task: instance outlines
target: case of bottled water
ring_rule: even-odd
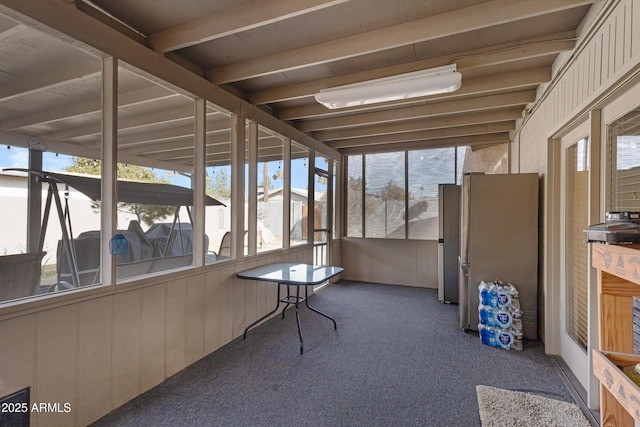
[[[497,280],[493,282],[481,282],[478,287],[479,293],[479,323],[478,327],[480,338],[482,343],[490,346],[508,349],[522,350],[522,313],[520,309],[519,294],[516,288],[513,284]]]

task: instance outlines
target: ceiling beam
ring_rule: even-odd
[[[160,132],[138,135],[137,139],[125,140],[119,139],[118,144],[119,149],[125,149],[128,153],[137,154],[143,154],[159,152],[167,152],[189,148],[193,148],[194,140],[192,126],[190,135],[188,130],[185,126],[183,129],[177,129],[169,134],[164,138],[160,138]],[[207,154],[230,151],[231,146],[231,133],[229,129],[222,129],[214,132],[207,131],[206,136],[206,147],[205,151]],[[273,135],[263,135],[258,137],[261,147],[282,146],[282,138],[271,136]]]
[[[321,117],[383,108],[395,106],[424,103],[428,101],[451,99],[471,95],[485,95],[491,92],[503,92],[516,89],[524,89],[551,81],[551,68],[547,67],[528,69],[467,80],[463,77],[462,88],[455,92],[403,100],[331,110],[316,102],[311,103],[307,105],[280,109],[275,112],[276,116],[283,120],[310,119]]]
[[[0,40],[7,39],[9,39],[13,37],[21,31],[28,28],[27,26],[23,24],[17,23],[17,24],[7,28],[5,30],[1,31],[0,32]]]
[[[328,78],[278,87],[247,93],[245,98],[252,104],[265,104],[303,98],[312,96],[323,89],[397,75],[432,68],[446,64],[457,63],[457,71],[502,64],[543,56],[557,54],[561,52],[571,51],[576,45],[575,32],[571,31],[548,36],[533,38],[512,43],[502,44],[428,59]]]
[[[125,135],[119,136],[118,141],[118,147],[121,148],[140,145],[148,145],[153,144],[154,148],[159,146],[163,141],[173,141],[181,139],[190,139],[191,146],[194,142],[194,125],[185,124],[187,125],[174,126],[169,129],[164,128],[156,130],[152,130],[144,132],[136,132]]]
[[[414,141],[418,141],[476,135],[483,135],[501,132],[507,132],[515,130],[515,121],[481,124],[440,129],[425,130],[369,137],[357,138],[332,142],[328,142],[327,145],[335,149],[341,149],[350,147],[361,146],[371,147],[375,145]]]
[[[187,159],[193,155],[193,143],[185,140],[176,140],[174,144],[163,146],[163,149],[157,150],[152,147],[146,152],[143,153],[145,157],[168,160],[169,159]],[[282,141],[271,138],[271,140],[261,141],[261,145],[258,149],[258,157],[262,160],[266,156],[270,156],[272,160],[283,160]],[[231,142],[224,144],[218,144],[211,146],[207,146],[206,156],[215,155],[230,153]],[[127,150],[127,152],[142,154],[140,151]]]
[[[350,115],[300,122],[296,127],[305,132],[328,129],[353,127],[379,123],[383,123],[443,115],[460,114],[466,112],[480,111],[517,106],[523,106],[534,101],[536,94],[535,90],[524,91],[497,95],[420,105],[406,108],[400,108]]]
[[[5,130],[17,129],[31,125],[48,123],[93,114],[99,114],[101,111],[102,103],[101,99],[96,99],[73,105],[65,105],[55,108],[31,114],[21,115],[13,119],[4,120],[0,125],[0,129]],[[135,90],[120,94],[118,99],[119,107],[137,105],[144,103],[159,101],[180,95],[176,93],[160,86],[151,86],[149,87]]]
[[[178,149],[189,148],[193,148],[193,135],[190,139],[184,138],[176,138],[160,142],[146,141],[136,144],[131,144],[121,147],[119,144],[119,149],[123,149],[132,154],[145,155],[152,152],[164,152]],[[210,150],[219,151],[221,150],[218,148],[211,148],[221,146],[226,147],[226,151],[230,151],[230,136],[220,134],[211,136],[207,135],[207,142],[206,153],[210,153]]]
[[[167,29],[150,35],[147,40],[149,46],[157,52],[164,53],[191,46],[270,24],[333,6],[349,0],[263,0],[252,2]]]
[[[206,75],[208,79],[217,84],[233,82],[345,59],[421,42],[443,38],[453,35],[564,10],[592,3],[596,0],[495,0],[488,2],[409,22],[318,44],[236,63],[207,70]]]
[[[167,126],[167,123],[172,123],[176,126],[181,122],[189,121],[194,122],[194,108],[190,104],[189,106],[177,107],[156,112],[125,117],[119,120],[118,124],[119,128],[119,132],[130,130],[137,128],[150,128],[154,126],[161,125]],[[65,140],[102,134],[101,123],[95,123],[84,126],[74,127],[63,130],[46,133],[42,135],[44,138],[56,140]],[[126,134],[121,136],[123,138]]]
[[[85,78],[90,75],[101,73],[102,69],[100,60],[91,60],[74,64],[67,64],[60,68],[52,70],[42,70],[45,72],[31,76],[22,78],[7,84],[0,86],[0,101],[4,101],[27,94],[48,89],[66,84],[74,80]]]
[[[148,145],[153,144],[159,146],[163,141],[172,140],[183,137],[191,138],[191,142],[193,145],[194,135],[194,128],[193,124],[188,124],[181,126],[174,126],[169,129],[163,127],[157,130],[150,129],[143,132],[134,132],[127,135],[123,135],[118,138],[118,147],[128,147],[140,145]],[[228,120],[226,123],[226,128],[222,128],[217,124],[212,124],[208,120],[207,127],[207,139],[213,135],[220,135],[229,142],[231,133]]]
[[[447,116],[424,118],[399,122],[386,123],[368,126],[315,132],[311,135],[318,140],[328,142],[354,138],[358,138],[432,129],[438,129],[506,121],[520,119],[522,116],[522,107],[513,107],[505,109],[477,112]]]
[[[457,146],[472,146],[481,145],[485,146],[492,145],[504,144],[509,142],[509,132],[492,134],[456,137],[438,139],[414,141],[399,143],[384,144],[373,146],[345,148],[339,151],[344,155],[360,154],[368,154],[372,153],[433,148],[441,148]]]

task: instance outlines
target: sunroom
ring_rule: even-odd
[[[173,1],[0,0],[0,237],[0,397],[29,389],[32,402],[72,402],[71,413],[31,413],[33,425],[88,425],[242,336],[246,326],[271,310],[276,289],[241,280],[236,273],[268,264],[289,262],[343,267],[342,280],[428,289],[438,288],[438,184],[461,184],[464,173],[538,175],[536,340],[565,367],[584,409],[600,410],[600,383],[593,373],[592,349],[635,352],[632,334],[621,350],[599,342],[598,277],[583,228],[604,221],[606,211],[640,211],[637,198],[639,167],[637,129],[640,59],[640,4],[635,0],[463,1],[218,1]],[[320,90],[453,65],[463,78],[456,91],[329,109],[314,99]]]

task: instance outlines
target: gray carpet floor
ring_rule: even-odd
[[[480,426],[475,385],[484,385],[527,392],[575,403],[560,377],[550,356],[545,355],[543,345],[538,341],[525,341],[523,352],[508,351],[483,345],[476,334],[462,332],[458,326],[458,306],[438,303],[436,290],[430,289],[341,281],[322,289],[309,299],[309,304],[335,317],[338,327],[337,332],[329,320],[302,307],[300,311],[305,353],[300,355],[294,311],[288,310],[284,321],[278,316],[250,331],[245,341],[240,337],[96,422],[94,426],[273,426],[293,425],[342,426]]]

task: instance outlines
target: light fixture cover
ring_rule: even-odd
[[[347,85],[324,89],[315,95],[315,99],[320,103],[331,109],[335,109],[418,97],[457,91],[461,86],[462,75],[456,71],[456,64],[450,65],[383,78]]]

